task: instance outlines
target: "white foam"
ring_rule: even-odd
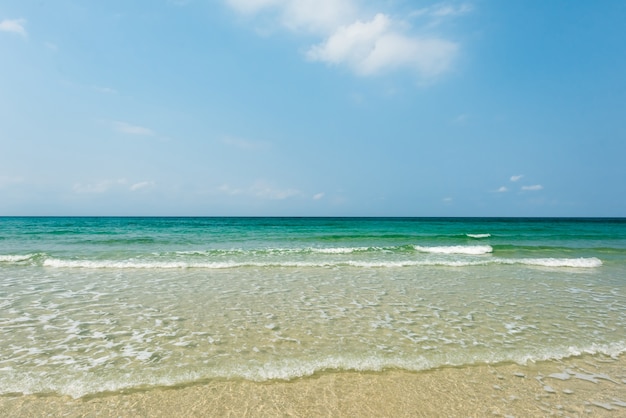
[[[582,268],[596,268],[602,266],[602,261],[594,256],[590,258],[534,258],[511,260],[511,263],[549,267],[559,267]]]
[[[436,254],[453,254],[476,255],[482,255],[494,252],[493,249],[490,245],[465,246],[457,245],[459,246],[432,246],[428,247],[420,246],[413,246],[417,251],[422,252]]]
[[[312,251],[317,253],[328,254],[349,254],[349,253],[366,251],[369,249],[366,247],[341,247],[337,248],[313,248]]]
[[[467,237],[472,238],[479,239],[491,237],[491,234],[487,233],[484,233],[480,234],[466,234]]]
[[[92,260],[65,260],[50,258],[43,262],[43,267],[64,268],[106,269],[108,268],[117,269],[173,269],[198,268],[219,269],[237,267],[247,265],[242,263],[224,262],[196,263],[180,262],[167,262],[147,261],[143,262],[129,261],[120,261],[104,260],[100,261]]]
[[[28,254],[24,255],[0,255],[0,262],[10,262],[8,263],[15,262],[19,262],[28,260],[35,256],[35,254]]]
[[[602,266],[602,261],[596,257],[586,258],[483,258],[462,259],[445,257],[452,255],[480,255],[489,254],[491,246],[457,246],[455,247],[421,247],[423,252],[428,252],[444,257],[436,258],[395,260],[381,261],[359,261],[355,260],[335,261],[318,260],[314,261],[238,262],[234,261],[222,262],[196,262],[174,261],[169,262],[149,261],[140,262],[127,260],[123,261],[103,260],[65,260],[50,258],[43,262],[44,267],[61,268],[110,269],[223,269],[253,267],[264,268],[268,267],[287,268],[314,268],[348,266],[366,268],[430,267],[438,266],[445,267],[457,267],[499,265],[521,265],[558,268],[596,268]]]

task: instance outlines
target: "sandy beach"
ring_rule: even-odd
[[[464,416],[469,417],[492,416],[517,417],[561,416],[623,416],[626,412],[626,361],[624,357],[584,356],[560,361],[546,362],[522,366],[514,364],[486,365],[458,368],[445,368],[424,372],[389,371],[378,373],[356,373],[350,372],[326,373],[287,382],[277,381],[258,383],[246,381],[213,381],[193,386],[165,389],[150,389],[73,399],[69,397],[5,395],[0,400],[0,412],[2,416],[23,417],[49,416],[80,417],[174,417],[223,416],[236,417],[272,417],[281,416],[304,417],[318,416],[347,417],[413,417]]]

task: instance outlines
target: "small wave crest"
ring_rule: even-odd
[[[41,255],[42,254],[35,254],[13,255],[9,254],[7,255],[0,255],[0,263],[18,263],[31,260]]]
[[[466,234],[467,237],[476,239],[480,239],[487,238],[491,237],[491,234],[487,233],[482,233],[480,234]]]
[[[366,252],[372,249],[369,247],[338,247],[334,248],[312,248],[311,251],[315,253],[328,254],[349,254],[357,252]]]
[[[513,263],[547,267],[558,267],[581,268],[596,268],[602,266],[603,264],[601,260],[595,257],[588,258],[533,258],[513,260]]]
[[[463,267],[497,265],[519,265],[554,268],[596,268],[604,265],[600,259],[592,257],[590,258],[483,258],[463,259],[437,258],[370,261],[348,260],[318,260],[302,261],[292,260],[255,262],[249,261],[198,262],[188,261],[162,261],[148,260],[144,261],[122,260],[118,261],[108,260],[66,260],[51,258],[45,259],[42,266],[52,268],[112,269],[223,269],[256,267],[257,268],[318,268],[339,267],[376,268],[429,267]]]
[[[437,254],[452,254],[475,255],[481,255],[488,254],[493,252],[493,248],[488,245],[466,246],[456,245],[458,246],[431,246],[427,247],[423,246],[417,246],[413,246],[417,251],[426,253]]]
[[[377,373],[392,369],[416,372],[437,369],[443,367],[464,367],[505,363],[513,362],[522,366],[529,362],[562,361],[582,355],[601,355],[616,358],[626,352],[626,348],[623,342],[605,344],[595,344],[533,350],[518,350],[486,353],[478,356],[468,356],[461,353],[441,356],[437,358],[423,355],[385,357],[373,355],[333,355],[310,359],[286,358],[265,362],[250,361],[214,367],[204,367],[200,365],[192,370],[188,367],[161,368],[158,372],[150,368],[135,371],[131,376],[127,373],[113,374],[105,372],[106,378],[97,373],[78,373],[68,370],[66,374],[52,373],[43,376],[39,373],[29,372],[24,373],[6,369],[0,379],[0,394],[16,393],[29,394],[55,393],[76,398],[102,393],[123,391],[136,388],[164,388],[205,381],[209,379],[242,379],[255,382],[288,381],[309,377],[321,372],[358,372]],[[590,374],[584,376],[590,378],[606,378],[605,374]]]

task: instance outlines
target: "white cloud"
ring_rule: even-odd
[[[415,70],[423,76],[430,77],[444,72],[449,66],[452,58],[456,54],[457,47],[454,43],[436,38],[428,38],[410,37],[395,31],[393,22],[387,15],[377,14],[374,19],[368,22],[357,21],[349,26],[342,26],[323,42],[310,48],[307,53],[309,60],[325,62],[331,64],[345,64],[361,75],[374,75],[384,71],[402,68],[407,68]]]
[[[251,16],[264,12],[272,13],[281,25],[295,32],[311,33],[322,37],[322,41],[306,49],[306,57],[311,61],[323,62],[328,64],[346,66],[359,75],[367,76],[380,74],[389,70],[405,69],[415,72],[424,78],[431,78],[445,72],[450,68],[459,48],[456,43],[439,37],[415,35],[406,21],[395,19],[384,13],[377,13],[373,16],[357,5],[357,1],[317,0],[224,0],[233,8],[241,13]],[[432,10],[428,15],[440,18],[461,14],[464,8],[460,6],[456,8],[442,8]]]
[[[24,26],[27,20],[21,19],[16,19],[12,20],[6,19],[1,21],[0,22],[0,31],[8,32],[17,34],[26,37],[27,33]]]
[[[140,126],[130,124],[123,122],[115,121],[117,122],[113,122],[113,126],[115,130],[121,133],[134,135],[145,136],[152,136],[156,134],[151,129]]]
[[[524,186],[521,187],[521,190],[526,191],[538,191],[543,189],[543,186],[539,184],[536,185]]]
[[[134,184],[130,186],[129,190],[134,191],[136,191],[144,189],[149,189],[154,187],[155,183],[152,181],[143,181]]]
[[[525,176],[522,175],[514,175],[510,177],[510,181],[515,182],[516,182]]]
[[[501,186],[500,188],[495,191],[495,192],[499,193],[503,193],[508,191],[508,188],[504,186]]]
[[[322,199],[325,195],[325,193],[321,192],[322,193],[318,193],[313,196],[313,200],[318,200]]]
[[[443,202],[447,204],[451,203],[453,202],[453,198],[451,197],[446,197],[442,199]]]

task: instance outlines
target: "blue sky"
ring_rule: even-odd
[[[473,1],[247,0],[56,1],[4,0],[0,6],[0,215],[127,215],[460,216],[626,216],[626,1],[477,0]]]

